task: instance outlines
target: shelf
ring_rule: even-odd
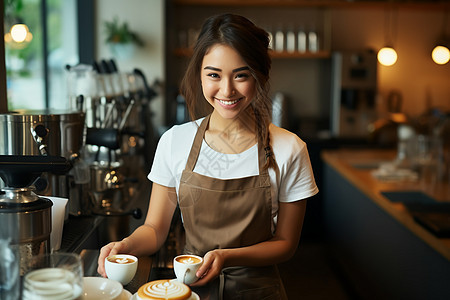
[[[364,1],[332,0],[244,0],[246,1],[238,0],[174,0],[175,5],[202,6],[230,6],[249,7],[254,6],[265,7],[314,7],[347,8],[384,8],[388,5],[393,8],[427,9],[441,9],[450,8],[450,3],[446,0],[440,0],[431,2],[423,0],[419,1],[391,1],[387,0],[383,1]]]
[[[289,52],[285,51],[283,52],[279,52],[271,51],[271,56],[273,59],[284,58],[306,59],[311,58],[328,58],[330,57],[330,53],[329,51],[307,52],[303,53],[295,52]],[[174,50],[174,54],[179,57],[190,57],[192,54],[192,49],[184,48],[179,48]]]
[[[302,53],[298,52],[277,52],[273,51],[270,53],[271,57],[275,59],[280,58],[296,58],[301,59],[316,58],[320,59],[321,58],[329,58],[330,56],[330,51],[306,52]]]

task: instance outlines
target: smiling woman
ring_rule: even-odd
[[[181,212],[186,238],[184,253],[203,257],[203,263],[194,275],[199,279],[190,285],[202,299],[286,299],[283,285],[275,264],[290,258],[297,249],[306,207],[306,199],[318,192],[314,179],[306,145],[297,135],[271,124],[270,104],[267,93],[270,65],[268,33],[244,17],[230,14],[212,16],[205,21],[193,51],[193,55],[182,83],[181,91],[193,116],[198,106],[208,106],[212,112],[170,129],[160,139],[149,178],[153,182],[151,199],[145,225],[140,227],[124,240],[111,243],[102,248],[99,258],[99,273],[104,274],[104,257],[116,253],[147,254],[157,252],[166,237],[177,204]]]

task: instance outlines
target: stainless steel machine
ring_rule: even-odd
[[[331,96],[332,100],[331,109],[331,131],[333,136],[344,138],[364,138],[368,136],[368,126],[377,119],[376,110],[377,82],[377,61],[376,52],[369,50],[364,50],[360,51],[344,51],[332,53],[332,75]]]
[[[51,208],[53,204],[50,200],[44,197],[40,197],[35,194],[31,186],[36,179],[40,176],[42,172],[48,172],[54,174],[64,174],[68,172],[72,166],[65,158],[57,156],[35,156],[13,155],[0,155],[0,176],[7,186],[1,189],[0,198],[0,228],[4,229],[18,224],[18,229],[17,233],[8,237],[8,243],[14,247],[18,252],[20,259],[20,274],[23,275],[27,262],[32,257],[39,254],[48,253],[50,249],[51,217]]]

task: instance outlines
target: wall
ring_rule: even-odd
[[[403,96],[403,109],[407,114],[416,115],[423,113],[429,107],[441,107],[446,110],[450,111],[450,62],[442,66],[435,64],[431,58],[431,50],[443,31],[444,12],[437,10],[423,10],[403,9],[397,12],[397,22],[392,23],[398,28],[393,34],[393,43],[398,55],[398,60],[396,64],[390,67],[386,67],[379,64],[378,77],[379,92],[381,97],[380,106],[384,105],[387,94],[394,89],[400,91]],[[385,17],[386,11],[380,8],[371,10],[347,9],[336,9],[332,11],[332,49],[336,50],[345,49],[351,49],[365,47],[379,50],[385,43]],[[450,20],[446,25],[447,33],[450,33]]]
[[[131,72],[134,68],[138,68],[142,70],[146,76],[149,83],[150,84],[157,80],[164,82],[164,20],[165,13],[164,8],[164,0],[129,0],[125,1],[117,0],[96,0],[96,59],[107,59],[112,58],[111,54],[104,40],[105,39],[103,21],[111,21],[116,15],[121,22],[127,21],[130,28],[136,32],[145,42],[144,48],[138,48],[134,56],[130,59],[116,59],[120,71]],[[164,96],[160,93],[156,99],[152,100],[151,107],[155,113],[155,124],[160,125],[164,123],[163,102]]]

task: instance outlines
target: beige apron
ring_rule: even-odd
[[[204,135],[211,116],[207,116],[202,122],[197,131],[188,159],[185,169],[182,174],[179,191],[179,202],[186,234],[186,241],[185,252],[203,256],[209,251],[214,249],[243,247],[266,241],[272,237],[271,226],[272,222],[271,209],[271,191],[268,171],[263,168],[265,156],[262,146],[258,143],[259,175],[244,178],[223,180],[209,177],[195,173],[193,171],[199,155]],[[197,290],[202,299],[286,299],[283,286],[275,265],[266,267],[236,267],[224,268],[219,278],[206,287]]]

